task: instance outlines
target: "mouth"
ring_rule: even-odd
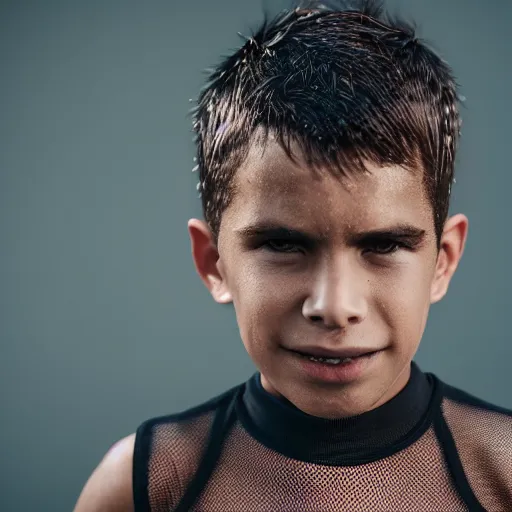
[[[382,349],[375,351],[367,351],[363,353],[359,350],[359,355],[353,355],[349,357],[318,357],[318,356],[293,350],[287,351],[294,355],[295,362],[294,366],[302,375],[314,380],[334,384],[349,384],[357,381],[373,368],[375,369],[381,359],[379,354],[386,349]]]
[[[303,352],[293,351],[302,357],[311,361],[324,363],[336,365],[339,364],[349,363],[353,361],[375,353],[377,352],[368,352],[358,356],[348,357],[341,358],[343,357],[317,357],[309,354],[301,353]]]
[[[324,363],[333,365],[350,363],[352,361],[373,355],[381,350],[374,350],[366,351],[359,349],[353,349],[351,350],[340,351],[339,353],[331,353],[327,354],[326,351],[320,350],[305,351],[295,350],[289,350],[289,351],[299,355],[303,358],[311,361]]]

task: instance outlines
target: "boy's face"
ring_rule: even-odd
[[[400,167],[379,168],[370,165],[371,174],[357,174],[345,180],[328,172],[315,173],[300,159],[298,165],[289,160],[276,142],[270,139],[265,148],[253,146],[246,161],[237,172],[235,198],[224,212],[216,248],[204,221],[189,221],[195,262],[199,273],[218,302],[233,302],[243,343],[262,375],[262,384],[271,394],[282,395],[307,414],[329,418],[351,416],[373,409],[395,396],[406,385],[410,372],[410,363],[416,352],[425,327],[430,304],[442,298],[463,251],[467,230],[467,218],[461,214],[447,220],[438,257],[432,211],[423,187],[421,172],[412,173]],[[377,352],[359,376],[347,382],[334,383],[315,378],[303,370],[303,358],[294,352],[306,347],[319,347],[332,349],[361,348]],[[411,247],[399,247],[392,235],[376,240],[367,233],[377,230],[395,230],[398,225],[406,225],[418,233],[399,240]],[[275,228],[295,231],[291,239],[283,237]]]

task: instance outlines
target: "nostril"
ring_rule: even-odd
[[[310,319],[311,321],[316,322],[320,322],[322,321],[322,317],[320,316],[311,316]]]

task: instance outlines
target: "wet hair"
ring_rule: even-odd
[[[245,39],[245,44],[212,71],[192,113],[197,149],[197,165],[204,217],[217,243],[223,210],[229,206],[235,193],[234,178],[257,134],[263,134],[265,142],[271,133],[289,157],[294,160],[291,144],[295,144],[311,166],[328,168],[347,176],[354,172],[366,172],[365,161],[381,165],[400,165],[410,170],[423,172],[423,182],[432,208],[438,250],[441,235],[448,213],[456,147],[460,131],[457,86],[449,66],[424,43],[416,38],[414,26],[389,16],[378,1],[345,2],[333,0],[304,2],[270,20],[266,18],[253,36]]]

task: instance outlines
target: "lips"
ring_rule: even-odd
[[[321,347],[302,347],[290,350],[305,356],[311,356],[319,358],[337,358],[341,359],[348,358],[356,358],[364,355],[368,355],[378,351],[381,349],[369,348],[355,347],[336,350],[328,349]]]

